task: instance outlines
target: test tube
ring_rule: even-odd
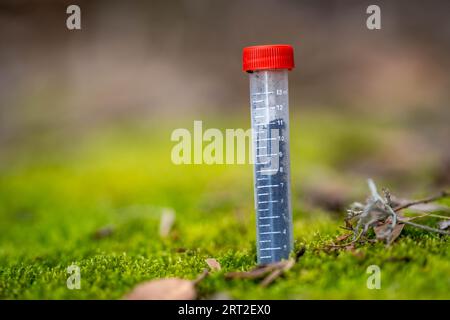
[[[250,86],[250,97],[254,175],[254,193],[256,217],[257,239],[257,256],[258,264],[266,264],[276,262],[288,258],[293,247],[291,197],[290,186],[289,120],[288,87],[288,71],[294,69],[293,48],[288,45],[265,45],[246,47],[243,51],[243,70],[249,74]]]

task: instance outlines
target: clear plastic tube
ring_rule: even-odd
[[[275,262],[288,258],[293,247],[291,198],[290,185],[289,128],[288,81],[288,69],[280,70],[262,70],[249,73],[250,81],[250,95],[253,136],[254,183],[255,208],[257,217],[257,249],[258,263],[263,264]]]

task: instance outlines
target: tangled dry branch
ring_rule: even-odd
[[[353,236],[352,242],[331,246],[336,247],[347,247],[361,241],[367,234],[368,230],[372,227],[378,240],[382,240],[389,244],[393,242],[399,235],[405,225],[407,225],[430,232],[438,233],[444,235],[450,235],[450,232],[413,222],[411,220],[423,217],[430,216],[442,219],[449,219],[449,217],[428,213],[412,218],[404,217],[401,212],[403,209],[410,208],[417,205],[429,203],[444,198],[449,197],[449,193],[444,191],[438,195],[420,200],[412,201],[399,205],[395,204],[388,190],[383,189],[384,197],[379,194],[376,186],[373,180],[369,178],[368,183],[370,194],[365,204],[357,202],[353,203],[348,210],[348,215],[345,221],[345,225],[344,229],[354,232],[348,236]]]

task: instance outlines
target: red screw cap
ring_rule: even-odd
[[[252,71],[260,70],[277,69],[286,69],[290,70],[295,67],[294,60],[293,51],[293,47],[289,45],[263,45],[259,46],[253,46],[247,47],[243,49],[243,71],[247,72]]]

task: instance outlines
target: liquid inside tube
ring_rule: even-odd
[[[264,70],[250,73],[250,94],[253,137],[255,208],[257,217],[257,255],[259,264],[266,264],[288,258],[293,246],[292,231],[292,216],[290,196],[290,169],[289,146],[289,117],[288,94],[288,70]]]

